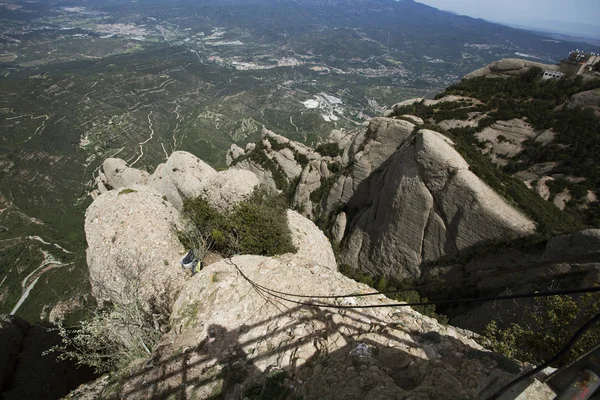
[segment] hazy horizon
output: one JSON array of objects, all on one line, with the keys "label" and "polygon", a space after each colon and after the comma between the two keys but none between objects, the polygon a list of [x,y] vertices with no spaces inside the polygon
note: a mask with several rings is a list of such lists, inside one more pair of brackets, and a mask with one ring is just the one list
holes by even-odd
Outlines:
[{"label": "hazy horizon", "polygon": [[593,38],[600,39],[600,6],[597,0],[573,0],[568,2],[556,0],[506,0],[500,3],[481,0],[415,0],[442,10],[450,11],[476,18],[482,18],[489,21],[568,34],[575,35],[583,35]]}]

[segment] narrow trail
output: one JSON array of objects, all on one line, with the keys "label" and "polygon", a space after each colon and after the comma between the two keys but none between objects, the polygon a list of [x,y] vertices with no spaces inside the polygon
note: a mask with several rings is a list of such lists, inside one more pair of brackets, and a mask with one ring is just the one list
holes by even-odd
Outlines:
[{"label": "narrow trail", "polygon": [[[23,291],[21,296],[19,300],[15,306],[10,313],[10,315],[14,315],[19,309],[28,297],[35,286],[43,274],[53,269],[59,268],[70,265],[73,263],[64,264],[57,260],[50,254],[47,252],[43,252],[44,256],[44,260],[37,268],[24,278],[21,284]],[[41,270],[32,282],[27,285],[30,278],[40,271]]]},{"label": "narrow trail", "polygon": [[299,130],[299,129],[293,122],[293,116],[290,116],[290,124],[292,124],[295,128],[296,132],[300,131]]},{"label": "narrow trail", "polygon": [[153,93],[157,91],[158,90],[163,89],[168,85],[172,84],[176,82],[173,78],[168,78],[158,86],[152,87],[153,88],[141,89],[136,89],[135,94],[137,94],[146,92]]},{"label": "narrow trail", "polygon": [[7,121],[18,119],[25,117],[30,117],[31,120],[36,120],[41,118],[45,118],[41,125],[37,128],[33,134],[27,138],[26,142],[32,139],[32,137],[38,134],[38,132],[41,133],[45,127],[45,123],[52,117],[47,115],[46,114],[38,116],[34,116],[33,114],[25,114],[23,115],[19,115],[14,117],[10,117],[5,119]]},{"label": "narrow trail", "polygon": [[34,286],[36,285],[40,278],[40,276],[33,281],[27,289],[22,295],[18,302],[10,313],[11,316],[15,314],[22,305],[29,295]]},{"label": "narrow trail", "polygon": [[169,156],[167,152],[163,143],[162,142],[160,143],[162,148],[165,155],[165,159],[166,161],[169,157]]},{"label": "narrow trail", "polygon": [[178,110],[180,107],[180,105],[178,103],[175,108],[174,112],[176,115],[176,125],[173,131],[173,151],[176,151],[177,149],[177,140],[176,133],[178,128],[181,121],[181,116],[178,111]]},{"label": "narrow trail", "polygon": [[30,117],[30,119],[35,120],[33,119],[45,118],[43,117],[47,118],[45,119],[50,118],[46,115],[41,115],[36,117],[35,118],[33,114],[22,114],[24,115],[20,115],[13,117],[9,117],[5,119],[8,121],[18,119],[26,117]]},{"label": "narrow trail", "polygon": [[99,81],[95,81],[93,85],[91,87],[89,92],[86,93],[82,96],[85,97],[87,100],[88,101],[92,100],[89,98],[89,94],[93,93],[94,91],[95,90],[90,90],[93,89],[95,87],[98,82]]},{"label": "narrow trail", "polygon": [[39,236],[35,235],[37,236],[29,236],[25,238],[29,240],[34,240],[46,245],[51,245],[55,247],[63,252],[67,254],[72,254],[74,253],[70,251],[55,243],[48,242]]},{"label": "narrow trail", "polygon": [[192,50],[197,56],[200,63],[202,63],[202,60],[198,51],[196,50]]},{"label": "narrow trail", "polygon": [[127,110],[130,111],[135,109],[140,103],[139,101],[138,103],[137,103],[133,106],[128,108]]},{"label": "narrow trail", "polygon": [[52,255],[47,252],[43,251],[42,252],[44,255],[44,259],[41,264],[23,279],[21,283],[22,288],[25,289],[30,278],[35,274],[41,269],[53,263],[60,263],[54,259]]},{"label": "narrow trail", "polygon": [[153,124],[150,118],[153,112],[152,109],[148,115],[148,119],[150,132],[151,132],[149,137],[143,142],[139,143],[140,149],[140,155],[128,166],[132,167],[142,158],[144,154],[143,150],[143,146],[152,139],[154,135]]}]

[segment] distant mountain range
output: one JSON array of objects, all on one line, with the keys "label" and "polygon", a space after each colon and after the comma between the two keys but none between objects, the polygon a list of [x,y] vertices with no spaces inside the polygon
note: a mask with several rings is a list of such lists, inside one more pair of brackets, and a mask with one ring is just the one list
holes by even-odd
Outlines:
[{"label": "distant mountain range", "polygon": [[575,36],[580,36],[593,39],[600,40],[600,25],[596,25],[556,20],[533,20],[530,24],[524,25],[511,25],[521,28],[537,30],[543,32],[565,34]]}]

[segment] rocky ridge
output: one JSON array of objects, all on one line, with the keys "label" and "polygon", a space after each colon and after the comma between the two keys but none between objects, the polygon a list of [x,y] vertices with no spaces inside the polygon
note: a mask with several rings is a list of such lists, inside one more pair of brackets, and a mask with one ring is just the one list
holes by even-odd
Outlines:
[{"label": "rocky ridge", "polygon": [[[111,160],[106,168],[117,168],[99,174],[98,190],[102,193],[89,208],[86,223],[90,260],[105,260],[103,283],[119,290],[119,280],[115,278],[115,255],[147,253],[153,272],[148,284],[150,297],[167,291],[174,301],[169,330],[148,360],[140,360],[116,386],[102,379],[94,384],[94,393],[110,393],[109,397],[140,398],[178,396],[202,398],[255,398],[273,394],[310,399],[327,398],[419,399],[484,398],[506,382],[521,366],[485,350],[473,340],[476,334],[449,326],[404,307],[352,309],[366,304],[389,305],[392,301],[382,296],[364,297],[355,295],[373,290],[344,276],[337,271],[339,261],[373,276],[429,279],[471,277],[502,269],[504,265],[523,266],[561,254],[582,254],[599,247],[596,229],[551,239],[540,252],[540,246],[502,249],[457,264],[432,262],[494,240],[530,236],[536,229],[536,225],[476,176],[450,139],[425,125],[431,121],[397,111],[405,105],[420,103],[441,107],[450,102],[475,104],[478,100],[450,95],[437,100],[412,99],[393,106],[384,116],[372,119],[353,132],[332,131],[326,141],[313,149],[264,129],[262,139],[243,148],[233,145],[226,156],[229,170],[218,172],[189,153],[176,152],[151,175],[130,168],[121,160]],[[213,262],[192,278],[185,277],[175,261],[185,252],[174,238],[173,230],[181,223],[179,216],[184,199],[203,194],[214,206],[224,211],[246,197],[258,183],[283,191],[296,211],[288,210],[287,220],[297,252],[274,257],[242,255]],[[496,163],[516,152],[523,140],[552,141],[553,132],[535,132],[522,118],[491,125],[479,134],[490,143],[487,151],[497,154]],[[587,261],[578,265],[554,263],[542,273],[523,271],[496,281],[479,280],[480,288],[496,290],[499,281],[523,291],[564,274],[587,272],[581,281],[569,284],[585,285],[598,280],[598,266]],[[524,73],[534,64],[510,60],[489,66],[478,74],[498,77]],[[473,111],[466,120],[440,121],[446,128],[476,126],[486,114]],[[308,217],[319,223],[339,247],[337,263],[329,240]],[[480,330],[479,321],[465,314],[454,321]],[[533,385],[536,398],[554,397],[546,386]],[[341,292],[353,294],[339,299],[319,299],[311,296],[337,294]],[[150,250],[167,244],[162,261]],[[90,274],[98,277],[98,266],[90,262]],[[494,313],[485,305],[476,312]],[[545,174],[543,166],[529,172]],[[146,235],[139,241],[133,231]],[[104,213],[114,214],[111,218],[100,217]]]},{"label": "rocky ridge", "polygon": [[[131,366],[130,373],[115,386],[103,378],[92,385],[89,393],[110,398],[125,397],[135,399],[176,395],[199,398],[223,397],[237,399],[270,393],[278,393],[310,399],[331,398],[413,399],[480,398],[509,380],[519,366],[487,351],[472,340],[473,334],[437,322],[406,307],[356,310],[327,307],[315,308],[295,303],[322,302],[309,296],[369,292],[371,288],[345,277],[337,271],[337,264],[329,241],[313,222],[292,210],[288,211],[288,223],[297,252],[274,257],[241,255],[210,264],[192,278],[185,276],[176,261],[185,251],[175,240],[173,229],[181,223],[177,204],[180,199],[205,191],[179,191],[172,204],[166,194],[153,187],[151,175],[146,186],[137,184],[108,191],[96,198],[86,214],[86,233],[89,245],[90,274],[114,291],[122,291],[115,255],[143,254],[148,266],[148,296],[167,292],[175,299],[169,331],[162,339],[150,359]],[[363,169],[349,175],[358,187],[386,162],[386,152],[395,153],[384,145],[387,137],[422,158],[443,143],[451,147],[439,134],[425,130],[412,134],[413,125],[405,121],[378,119],[375,128],[362,134],[374,139],[368,143],[337,132],[331,136],[348,145],[344,149],[349,165],[351,155],[362,152],[359,162]],[[171,158],[185,157],[191,167],[177,170],[179,182],[196,182],[214,195],[210,201],[218,204],[229,191],[212,190],[208,184],[216,174],[239,176],[238,171],[219,173],[198,166],[192,155],[177,152]],[[382,295],[368,298],[349,296],[326,304],[337,306],[393,303]],[[303,172],[323,161],[344,164],[344,155],[321,157],[307,150],[308,161]],[[448,168],[467,168],[455,153],[445,153]],[[245,182],[231,180],[231,189],[244,192]],[[430,176],[427,184],[444,186],[440,176]],[[305,296],[288,301],[282,292]],[[78,393],[78,398],[87,398],[84,387]],[[263,292],[261,285],[277,292]],[[274,134],[266,133],[269,143]],[[94,291],[102,300],[101,291]],[[136,268],[130,262],[125,267]]]},{"label": "rocky ridge", "polygon": [[468,79],[484,76],[488,78],[500,78],[521,75],[526,72],[532,67],[536,66],[546,70],[554,71],[558,71],[559,67],[556,65],[552,65],[520,59],[509,58],[496,61],[466,75],[465,78]]},{"label": "rocky ridge", "polygon": [[[248,255],[239,256],[210,265],[186,284],[176,302],[172,317],[173,331],[163,339],[151,366],[124,384],[120,392],[131,398],[147,398],[153,394],[183,393],[193,398],[209,398],[217,393],[226,398],[246,398],[256,394],[276,393],[287,398],[297,396],[306,399],[342,399],[346,398],[401,399],[481,398],[483,384],[492,374],[500,376],[500,382],[509,379],[511,369],[496,356],[487,352],[461,331],[405,308],[354,310],[312,309],[273,298],[269,301],[237,272],[238,267],[251,280],[274,290],[303,294],[363,293],[372,290],[308,259],[300,261],[294,256],[277,259]],[[339,305],[390,304],[390,300],[380,296],[370,299],[350,297],[333,304]],[[182,349],[183,369],[181,359],[172,357],[174,349]]]},{"label": "rocky ridge", "polygon": [[[267,168],[281,172],[289,185],[297,184],[290,203],[308,217],[324,220],[334,240],[341,243],[340,261],[372,275],[394,277],[419,277],[422,262],[435,260],[482,242],[507,237],[516,237],[531,234],[536,230],[533,222],[512,207],[471,172],[467,163],[454,149],[452,141],[437,132],[419,128],[413,121],[418,121],[418,117],[405,116],[401,119],[383,117],[373,118],[363,130],[350,133],[333,131],[328,140],[330,147],[338,150],[336,154],[322,155],[312,149],[305,153],[308,159],[302,171],[298,172],[299,161],[290,169],[289,159],[280,154],[288,151],[294,154],[298,145],[271,132],[264,132],[261,146],[252,147],[249,155],[233,146],[229,153],[233,168],[265,169],[264,160],[271,160]],[[267,182],[270,186],[277,187],[273,179]],[[261,152],[261,156],[252,156],[257,152]],[[289,161],[281,163],[282,157]],[[264,181],[267,175],[261,175]]]}]

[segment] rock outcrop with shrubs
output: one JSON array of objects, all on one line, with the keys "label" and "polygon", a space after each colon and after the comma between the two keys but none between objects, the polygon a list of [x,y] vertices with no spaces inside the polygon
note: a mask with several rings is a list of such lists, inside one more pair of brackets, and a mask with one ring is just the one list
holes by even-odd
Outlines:
[{"label": "rock outcrop with shrubs", "polygon": [[[175,152],[151,174],[128,167],[124,160],[108,159],[99,178],[97,197],[85,216],[89,267],[95,296],[104,305],[77,331],[62,330],[64,355],[101,370],[114,370],[110,377],[96,381],[89,389],[97,397],[138,399],[175,397],[245,399],[288,398],[318,399],[327,398],[412,399],[487,398],[525,366],[505,356],[522,357],[535,362],[559,347],[566,336],[558,335],[545,352],[538,351],[547,333],[564,325],[550,323],[543,332],[531,329],[545,314],[523,314],[517,325],[478,320],[474,308],[418,308],[435,319],[402,305],[398,301],[499,294],[506,290],[538,290],[558,276],[569,287],[592,285],[599,280],[595,261],[574,265],[549,262],[544,273],[530,272],[527,266],[536,261],[552,260],[556,253],[589,256],[587,248],[577,247],[575,236],[599,250],[596,229],[573,233],[595,217],[589,206],[595,203],[591,176],[550,175],[566,165],[542,165],[537,149],[563,139],[562,111],[549,99],[531,99],[522,93],[546,96],[563,89],[568,92],[561,101],[595,84],[587,82],[540,83],[536,64],[508,60],[484,68],[434,100],[413,99],[399,104],[352,132],[332,131],[329,137],[312,148],[265,129],[260,142],[231,147],[227,155],[228,170],[218,172],[188,152]],[[567,299],[535,310],[557,314],[566,311],[573,326],[598,307],[595,299]],[[374,290],[393,290],[430,282],[445,284],[428,292],[409,290],[387,298],[382,295],[360,296]],[[506,270],[506,262],[524,268],[512,275],[460,286],[452,283]],[[191,247],[201,262],[201,271],[191,275],[178,262]],[[477,323],[486,337],[447,325],[441,311],[464,326]],[[100,368],[91,361],[102,353],[123,355]],[[579,96],[564,104],[577,115],[588,115],[577,107],[590,96]],[[576,207],[566,198],[554,199],[566,190],[587,198]],[[540,398],[550,398],[552,392],[539,383],[529,388]],[[476,87],[484,75],[507,80],[485,83],[483,93]],[[543,115],[556,117],[552,126],[540,126]],[[487,312],[483,304],[479,310],[505,318],[504,309]],[[544,198],[540,184],[557,192]],[[586,341],[590,343],[598,338],[595,330]],[[387,306],[383,308],[354,308],[368,305]],[[586,210],[585,219],[572,210]],[[567,171],[579,171],[577,164]]]},{"label": "rock outcrop with shrubs", "polygon": [[[99,195],[88,211],[86,226],[89,244],[88,254],[96,294],[105,304],[77,330],[61,329],[65,341],[58,351],[100,371],[113,370],[110,379],[101,379],[90,386],[90,393],[106,398],[130,398],[167,397],[181,393],[194,398],[267,398],[272,395],[310,399],[352,396],[387,399],[410,396],[436,398],[440,384],[452,384],[452,396],[477,397],[480,390],[473,377],[482,381],[500,374],[502,383],[511,378],[509,364],[471,340],[473,336],[404,307],[358,311],[302,305],[322,300],[311,299],[310,295],[359,294],[372,289],[340,274],[330,241],[313,222],[288,208],[289,200],[284,192],[256,184],[250,192],[243,181],[236,192],[234,180],[227,191],[212,189],[215,174],[231,175],[196,167],[193,156],[179,152],[171,157],[184,157],[190,168],[177,171],[171,182],[152,187],[152,175],[146,185],[122,186]],[[192,245],[185,241],[192,237],[202,237],[206,252],[221,253],[192,277],[177,262]],[[393,301],[382,296],[352,297],[324,301],[332,305],[386,304]],[[183,192],[169,200],[169,189],[186,181],[198,184],[198,190]],[[232,190],[237,193],[236,202],[224,202],[218,197]],[[307,151],[307,168],[322,157]],[[343,166],[342,154],[328,160]],[[373,144],[373,159],[383,158]],[[446,364],[461,366],[449,373]],[[306,297],[285,298],[284,292]],[[78,393],[86,398],[83,387]]]}]

